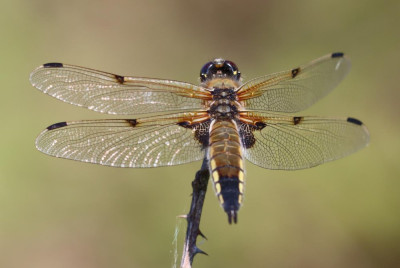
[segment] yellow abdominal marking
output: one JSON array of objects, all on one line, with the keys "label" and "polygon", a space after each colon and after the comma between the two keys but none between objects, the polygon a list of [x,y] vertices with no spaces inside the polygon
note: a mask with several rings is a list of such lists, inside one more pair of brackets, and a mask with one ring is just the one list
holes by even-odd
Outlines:
[{"label": "yellow abdominal marking", "polygon": [[215,183],[219,181],[219,176],[218,171],[214,171],[212,174],[213,180]]},{"label": "yellow abdominal marking", "polygon": [[215,160],[213,158],[210,162],[211,170],[215,170],[213,169],[217,168],[217,165]]},{"label": "yellow abdominal marking", "polygon": [[239,181],[243,183],[244,181],[244,175],[243,171],[240,170],[238,174],[238,177]]},{"label": "yellow abdominal marking", "polygon": [[219,194],[218,197],[221,204],[225,203],[224,202],[224,200],[221,194]]},{"label": "yellow abdominal marking", "polygon": [[239,166],[241,170],[244,170],[243,160],[239,160]]},{"label": "yellow abdominal marking", "polygon": [[217,194],[219,194],[221,191],[221,187],[220,183],[215,183],[215,189]]},{"label": "yellow abdominal marking", "polygon": [[242,193],[244,192],[244,184],[243,183],[239,183],[239,192]]}]

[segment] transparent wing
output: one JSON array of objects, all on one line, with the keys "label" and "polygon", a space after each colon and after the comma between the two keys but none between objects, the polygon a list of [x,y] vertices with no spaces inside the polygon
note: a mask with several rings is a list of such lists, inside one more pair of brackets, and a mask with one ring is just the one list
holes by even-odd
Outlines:
[{"label": "transparent wing", "polygon": [[264,168],[273,169],[291,170],[308,168],[346,156],[366,146],[369,141],[369,134],[365,125],[357,119],[351,118],[334,118],[302,117],[272,116],[259,114],[256,118],[249,114],[249,118],[253,118],[256,126],[252,128],[247,124],[242,124],[241,127],[242,136],[248,140],[252,138],[255,142],[245,150],[245,155],[248,160],[253,163]]},{"label": "transparent wing", "polygon": [[203,99],[211,99],[210,93],[201,87],[186,83],[177,81],[134,77],[126,77],[81,67],[56,63],[49,63],[41,66],[31,73],[30,80],[33,86],[46,93],[60,100],[96,111],[104,113],[115,114],[137,114],[203,108]]},{"label": "transparent wing", "polygon": [[[52,156],[117,167],[152,167],[176,165],[199,160],[204,157],[203,146],[198,138],[202,135],[208,135],[208,120],[191,126],[188,121],[184,121],[188,114],[181,114],[172,116],[137,119],[95,120],[58,123],[50,126],[39,135],[36,141],[36,145],[39,150]],[[206,116],[201,120],[207,120]]]},{"label": "transparent wing", "polygon": [[251,80],[239,88],[237,92],[239,100],[243,101],[245,108],[249,110],[259,110],[279,112],[296,112],[307,108],[332,90],[345,76],[348,72],[351,65],[349,60],[341,53],[334,53],[320,58],[300,67],[291,70],[268,75]]}]

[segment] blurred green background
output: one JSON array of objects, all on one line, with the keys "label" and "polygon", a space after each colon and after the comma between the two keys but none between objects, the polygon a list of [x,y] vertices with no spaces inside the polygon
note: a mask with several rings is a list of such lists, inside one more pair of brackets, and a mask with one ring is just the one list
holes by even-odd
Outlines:
[{"label": "blurred green background", "polygon": [[174,167],[151,169],[118,169],[53,158],[38,152],[33,143],[41,130],[53,123],[66,120],[113,118],[64,103],[39,92],[31,86],[28,79],[31,71],[43,63],[56,61],[89,67],[119,74],[173,79],[197,83],[200,67],[211,58],[223,57],[236,62],[246,80],[265,74],[292,68],[331,52],[344,51],[352,60],[352,70],[336,90],[301,115],[352,116],[360,119],[370,128],[371,142],[367,148],[346,158],[311,169],[291,172],[265,170],[248,163],[245,203],[239,214],[239,224],[230,226],[210,186],[205,205],[201,228],[209,240],[199,242],[201,248],[211,256],[196,256],[194,267],[400,267],[400,167],[399,163],[400,135],[399,115],[400,1],[294,1],[139,1],[117,0],[111,1],[3,0],[0,12],[1,145],[0,164],[0,267],[35,268],[170,267],[174,265],[174,230],[179,225],[178,250],[180,255],[186,223],[175,216],[186,213],[190,205],[191,182],[201,162]]}]

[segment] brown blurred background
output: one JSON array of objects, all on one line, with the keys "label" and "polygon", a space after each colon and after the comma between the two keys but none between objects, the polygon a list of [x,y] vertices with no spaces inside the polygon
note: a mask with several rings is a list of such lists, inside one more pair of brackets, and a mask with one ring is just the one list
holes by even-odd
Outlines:
[{"label": "brown blurred background", "polygon": [[192,179],[201,162],[175,167],[151,169],[118,169],[53,158],[35,150],[34,141],[39,132],[50,124],[66,120],[116,118],[69,105],[41,93],[29,84],[29,72],[43,63],[56,61],[84,66],[120,74],[174,79],[197,83],[200,67],[213,57],[223,57],[236,62],[246,80],[265,74],[294,67],[331,52],[344,51],[352,60],[352,71],[336,90],[301,115],[322,115],[351,116],[361,119],[369,128],[372,137],[369,147],[349,157],[311,169],[291,172],[265,170],[248,163],[246,197],[237,225],[230,226],[210,186],[201,226],[209,241],[200,241],[200,247],[211,255],[195,258],[195,267],[400,267],[400,204],[399,125],[400,1],[261,1],[118,1],[4,0],[0,12],[1,146],[0,163],[0,267],[39,268],[173,267],[174,261],[174,231],[177,224],[181,226],[178,247],[180,253],[186,224],[175,217],[188,211]]}]

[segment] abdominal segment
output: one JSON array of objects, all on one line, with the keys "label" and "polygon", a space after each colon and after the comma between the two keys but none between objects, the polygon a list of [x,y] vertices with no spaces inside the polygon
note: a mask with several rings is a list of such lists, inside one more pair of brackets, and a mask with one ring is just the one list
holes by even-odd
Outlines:
[{"label": "abdominal segment", "polygon": [[210,128],[209,157],[210,172],[213,180],[215,190],[219,200],[225,211],[228,215],[228,219],[231,224],[233,220],[236,224],[237,218],[237,212],[242,202],[244,186],[244,180],[243,157],[241,145],[238,130],[236,124],[233,120],[217,120],[212,123]]}]

